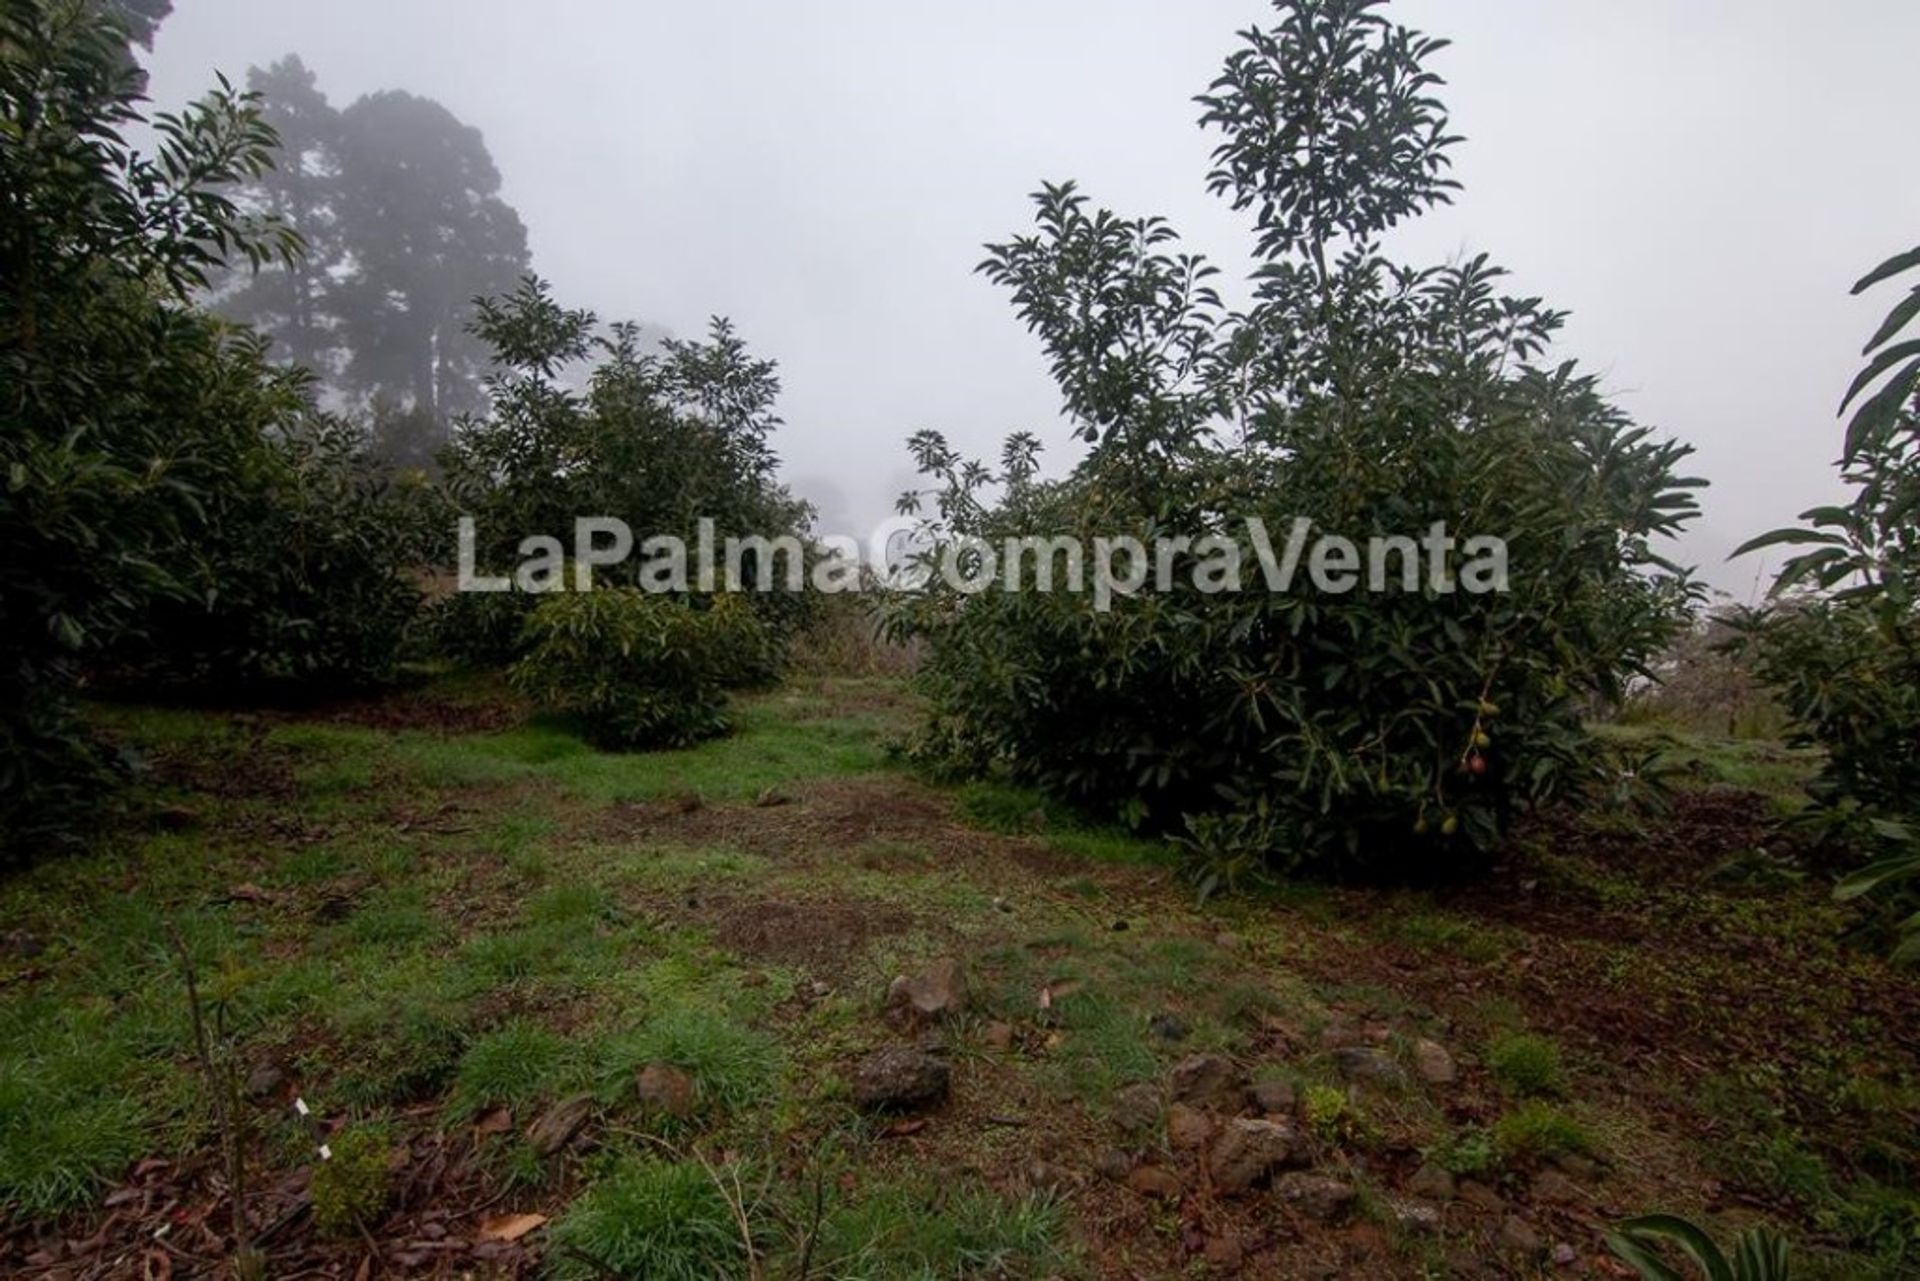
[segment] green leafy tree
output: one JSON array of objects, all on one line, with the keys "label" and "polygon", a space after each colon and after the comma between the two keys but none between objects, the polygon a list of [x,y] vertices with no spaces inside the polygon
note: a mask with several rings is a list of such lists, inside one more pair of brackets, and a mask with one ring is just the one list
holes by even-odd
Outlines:
[{"label": "green leafy tree", "polygon": [[[1794,549],[1774,581],[1774,605],[1741,619],[1739,644],[1800,729],[1800,738],[1826,750],[1826,765],[1811,791],[1817,804],[1809,816],[1830,845],[1866,851],[1867,866],[1840,884],[1843,899],[1909,884],[1920,870],[1920,636],[1920,337],[1908,337],[1920,315],[1920,285],[1913,285],[1880,325],[1862,351],[1868,362],[1842,399],[1841,414],[1849,417],[1839,467],[1852,499],[1803,512],[1802,524],[1769,532],[1746,543],[1735,556],[1777,546]],[[1920,247],[1885,261],[1854,285],[1856,295],[1920,267]],[[1898,959],[1920,962],[1920,911],[1903,922]]]},{"label": "green leafy tree", "polygon": [[1694,514],[1693,482],[1675,470],[1689,450],[1632,423],[1571,365],[1540,363],[1561,315],[1499,291],[1503,273],[1484,258],[1423,270],[1390,261],[1379,239],[1399,222],[1449,198],[1447,122],[1425,62],[1442,44],[1388,22],[1371,0],[1278,2],[1279,26],[1248,32],[1201,103],[1203,126],[1221,134],[1208,186],[1254,218],[1253,306],[1229,313],[1212,284],[1218,268],[1182,249],[1166,222],[1097,210],[1070,182],[1041,189],[1033,232],[990,247],[980,271],[1005,289],[1044,348],[1086,454],[1062,480],[1041,480],[1031,439],[1013,438],[998,470],[958,458],[934,432],[911,443],[928,485],[902,502],[924,517],[931,551],[1022,536],[1225,538],[1252,516],[1283,534],[1297,516],[1350,539],[1424,535],[1437,520],[1459,534],[1501,534],[1508,544],[1512,590],[1485,596],[1439,590],[1422,571],[1410,590],[1330,595],[1253,590],[1208,593],[1194,577],[1202,552],[1179,552],[1164,587],[1119,598],[1102,614],[1082,595],[1024,590],[965,594],[935,586],[900,602],[895,626],[928,642],[923,678],[932,713],[922,752],[968,770],[1002,770],[1053,793],[1182,837],[1194,848],[1203,888],[1262,865],[1443,870],[1473,863],[1496,847],[1515,813],[1586,781],[1594,755],[1580,719],[1590,699],[1615,695],[1675,631],[1696,588],[1655,546]]},{"label": "green leafy tree", "polygon": [[0,830],[11,843],[27,843],[61,828],[72,809],[104,776],[107,759],[76,724],[71,701],[88,657],[139,631],[154,600],[188,591],[179,552],[198,529],[203,495],[235,471],[267,425],[283,420],[299,403],[289,382],[260,363],[257,345],[188,307],[184,297],[233,258],[259,262],[297,248],[290,234],[242,214],[229,197],[234,185],[258,177],[270,163],[274,138],[248,102],[226,85],[181,113],[155,115],[156,150],[141,154],[121,140],[140,116],[140,77],[125,57],[126,32],[89,5],[58,0],[4,0],[0,7],[0,498],[0,719]]}]

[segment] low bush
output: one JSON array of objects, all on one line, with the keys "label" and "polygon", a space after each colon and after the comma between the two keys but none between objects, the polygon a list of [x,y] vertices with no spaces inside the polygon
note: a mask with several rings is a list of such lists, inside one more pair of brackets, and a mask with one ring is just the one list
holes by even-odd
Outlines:
[{"label": "low bush", "polygon": [[652,1157],[630,1156],[616,1159],[554,1223],[551,1233],[555,1277],[586,1279],[613,1275],[650,1278],[654,1281],[710,1281],[744,1274],[745,1246],[732,1206],[708,1172],[692,1161],[668,1161]]},{"label": "low bush", "polygon": [[747,611],[719,602],[707,609],[630,587],[552,594],[535,607],[524,628],[524,654],[509,672],[512,686],[542,707],[579,718],[595,744],[612,749],[681,747],[728,732],[727,691],[743,682],[763,642]]},{"label": "low bush", "polygon": [[1532,1035],[1512,1035],[1499,1038],[1490,1044],[1486,1052],[1486,1063],[1489,1071],[1500,1085],[1510,1093],[1524,1097],[1558,1093],[1562,1083],[1562,1071],[1558,1048],[1548,1040]]}]

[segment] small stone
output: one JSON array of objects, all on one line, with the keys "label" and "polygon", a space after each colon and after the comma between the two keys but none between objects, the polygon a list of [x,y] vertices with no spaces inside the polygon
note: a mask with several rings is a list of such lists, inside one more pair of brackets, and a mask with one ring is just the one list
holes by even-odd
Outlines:
[{"label": "small stone", "polygon": [[1168,1146],[1175,1151],[1193,1151],[1205,1146],[1212,1137],[1214,1128],[1213,1123],[1206,1114],[1186,1104],[1176,1102],[1167,1109],[1167,1126]]},{"label": "small stone", "polygon": [[1236,933],[1229,931],[1220,931],[1215,938],[1215,945],[1223,950],[1237,950],[1243,945],[1243,939]]},{"label": "small stone", "polygon": [[584,1129],[595,1109],[595,1098],[590,1094],[578,1094],[567,1098],[556,1104],[535,1121],[527,1133],[528,1143],[542,1156],[552,1156],[568,1146]]},{"label": "small stone", "polygon": [[1269,1078],[1254,1082],[1247,1092],[1250,1104],[1263,1114],[1283,1116],[1292,1115],[1298,1099],[1291,1083],[1283,1079]]},{"label": "small stone", "polygon": [[270,1063],[262,1063],[252,1070],[246,1080],[244,1088],[248,1097],[255,1100],[263,1100],[279,1092],[285,1081],[284,1073],[276,1066]]},{"label": "small stone", "polygon": [[1208,1266],[1216,1270],[1226,1272],[1236,1271],[1242,1267],[1245,1253],[1243,1245],[1237,1236],[1227,1234],[1209,1237],[1203,1248],[1203,1259]]},{"label": "small stone", "polygon": [[1576,1154],[1566,1154],[1555,1159],[1554,1164],[1572,1178],[1583,1183],[1593,1183],[1602,1177],[1602,1169],[1597,1162],[1588,1157]]},{"label": "small stone", "polygon": [[1389,1200],[1389,1212],[1394,1223],[1401,1231],[1411,1235],[1436,1235],[1442,1228],[1442,1213],[1438,1207],[1428,1202],[1409,1199]]},{"label": "small stone", "polygon": [[1142,1133],[1157,1128],[1161,1114],[1161,1099],[1158,1089],[1151,1084],[1141,1083],[1123,1088],[1114,1094],[1109,1111],[1110,1116],[1116,1126],[1125,1133],[1134,1134]]},{"label": "small stone", "polygon": [[783,806],[791,802],[791,798],[774,787],[768,787],[759,793],[755,803],[757,807],[768,808]]},{"label": "small stone", "polygon": [[1157,1166],[1140,1166],[1127,1176],[1127,1185],[1138,1194],[1158,1200],[1177,1201],[1184,1191],[1181,1181],[1173,1172]]},{"label": "small stone", "polygon": [[871,1053],[857,1064],[852,1075],[852,1091],[856,1104],[867,1110],[907,1110],[938,1103],[946,1097],[951,1085],[951,1069],[945,1061],[923,1050],[893,1045]]},{"label": "small stone", "polygon": [[1563,1268],[1572,1266],[1577,1260],[1578,1256],[1573,1246],[1565,1242],[1559,1242],[1553,1247],[1552,1258],[1555,1265]]},{"label": "small stone", "polygon": [[886,1001],[886,1012],[889,1021],[901,1026],[922,1025],[937,1021],[958,1012],[965,1006],[965,977],[959,962],[952,958],[940,958],[918,975],[896,977],[889,988]]},{"label": "small stone", "polygon": [[1081,1181],[1072,1171],[1041,1159],[1035,1159],[1029,1164],[1027,1172],[1027,1184],[1032,1191],[1045,1195],[1057,1195],[1070,1191]]},{"label": "small stone", "polygon": [[1223,1112],[1235,1112],[1239,1110],[1242,1093],[1241,1075],[1230,1060],[1219,1054],[1196,1054],[1183,1059],[1170,1070],[1168,1082],[1169,1095],[1175,1101]]},{"label": "small stone", "polygon": [[1108,1149],[1095,1159],[1094,1170],[1100,1177],[1115,1182],[1125,1182],[1134,1167],[1133,1159],[1126,1153],[1118,1149]]},{"label": "small stone", "polygon": [[677,1118],[692,1116],[697,1104],[697,1086],[693,1078],[684,1070],[665,1063],[651,1063],[642,1068],[637,1077],[637,1096],[642,1105],[652,1111]]},{"label": "small stone", "polygon": [[1473,1180],[1461,1180],[1457,1187],[1457,1194],[1460,1200],[1479,1209],[1492,1213],[1503,1212],[1506,1208],[1506,1203],[1500,1195],[1486,1184]]},{"label": "small stone", "polygon": [[1409,1192],[1427,1199],[1443,1203],[1453,1199],[1456,1192],[1456,1181],[1451,1172],[1436,1164],[1430,1162],[1422,1165],[1407,1181],[1406,1187]]},{"label": "small stone", "polygon": [[1531,1184],[1531,1196],[1534,1201],[1554,1205],[1569,1205],[1577,1203],[1584,1199],[1582,1192],[1567,1176],[1555,1170],[1547,1169],[1536,1175]]},{"label": "small stone", "polygon": [[1457,1067],[1451,1055],[1444,1047],[1433,1041],[1423,1039],[1415,1042],[1412,1048],[1412,1057],[1415,1070],[1422,1080],[1428,1084],[1437,1086],[1453,1084],[1457,1078]]},{"label": "small stone", "polygon": [[1316,1223],[1325,1225],[1332,1224],[1344,1218],[1355,1202],[1357,1193],[1351,1185],[1339,1180],[1308,1173],[1287,1173],[1274,1181],[1274,1194],[1284,1205]]},{"label": "small stone", "polygon": [[1154,1015],[1149,1022],[1149,1028],[1156,1037],[1166,1042],[1177,1042],[1185,1040],[1191,1032],[1188,1025],[1178,1017],[1170,1013],[1162,1012]]},{"label": "small stone", "polygon": [[1502,1249],[1516,1253],[1530,1256],[1539,1254],[1544,1249],[1544,1241],[1533,1227],[1517,1215],[1509,1215],[1504,1219],[1498,1234],[1498,1243]]},{"label": "small stone", "polygon": [[1344,1078],[1353,1083],[1389,1090],[1403,1089],[1407,1084],[1407,1077],[1403,1069],[1383,1052],[1378,1049],[1360,1046],[1347,1046],[1335,1050],[1336,1066]]},{"label": "small stone", "polygon": [[1014,1039],[1014,1029],[1011,1024],[999,1021],[988,1023],[982,1033],[983,1042],[991,1049],[1003,1051],[1011,1047]]},{"label": "small stone", "polygon": [[1265,1180],[1276,1170],[1306,1162],[1305,1144],[1299,1132],[1290,1122],[1264,1119],[1236,1118],[1229,1122],[1209,1153],[1209,1166],[1216,1189],[1226,1196],[1244,1193]]}]

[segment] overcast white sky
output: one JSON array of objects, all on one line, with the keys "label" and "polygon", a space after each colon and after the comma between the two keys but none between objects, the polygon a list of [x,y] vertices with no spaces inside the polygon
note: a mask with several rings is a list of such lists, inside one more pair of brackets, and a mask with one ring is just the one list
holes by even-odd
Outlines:
[{"label": "overcast white sky", "polygon": [[[288,52],[300,52],[338,106],[367,91],[398,87],[435,98],[483,132],[531,235],[535,264],[568,302],[692,335],[719,312],[783,367],[786,477],[821,508],[823,527],[865,532],[911,479],[902,441],[915,428],[938,427],[968,451],[992,455],[1008,430],[1040,430],[1056,469],[1073,457],[1039,351],[998,291],[971,273],[983,242],[1025,227],[1038,180],[1071,177],[1120,213],[1162,213],[1236,275],[1247,243],[1239,220],[1201,189],[1210,147],[1192,105],[1243,27],[1269,13],[1258,0],[976,0],[960,6],[905,0],[782,0],[663,4],[631,0],[181,0],[155,46],[152,93],[163,107]],[[1920,241],[1920,169],[1911,162],[1913,51],[1920,46],[1920,5],[1910,0],[1473,0],[1398,0],[1391,15],[1457,43],[1440,56],[1465,194],[1398,242],[1407,256],[1436,261],[1484,250],[1514,271],[1513,288],[1574,312],[1561,352],[1596,370],[1630,413],[1699,447],[1696,469],[1713,480],[1705,518],[1680,549],[1718,585],[1747,598],[1758,567],[1722,563],[1731,546],[1834,494],[1835,405],[1889,296],[1849,299],[1850,282],[1883,258]]]}]

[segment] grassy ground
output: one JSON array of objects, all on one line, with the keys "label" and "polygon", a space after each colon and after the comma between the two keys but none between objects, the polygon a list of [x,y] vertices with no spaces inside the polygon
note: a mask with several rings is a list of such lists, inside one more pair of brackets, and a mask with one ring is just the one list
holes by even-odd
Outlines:
[{"label": "grassy ground", "polygon": [[[1598,1232],[1619,1215],[1661,1209],[1789,1228],[1813,1277],[1910,1276],[1920,1269],[1918,990],[1847,939],[1858,922],[1827,902],[1823,879],[1784,857],[1772,827],[1809,763],[1778,748],[1615,734],[1680,762],[1670,811],[1546,815],[1493,882],[1439,896],[1290,886],[1195,906],[1162,847],[1090,827],[1007,787],[934,788],[895,768],[885,747],[912,715],[894,683],[816,679],[744,703],[736,736],[686,753],[603,755],[474,679],[302,717],[122,708],[101,713],[148,763],[138,811],[89,852],[0,881],[0,1263],[7,1275],[118,1276],[209,1270],[231,1241],[219,1108],[230,1092],[250,1222],[279,1275],[770,1277],[1610,1275]],[[1318,1170],[1357,1189],[1351,1217],[1326,1223],[1262,1195],[1228,1198],[1162,1129],[1124,1134],[1114,1114],[1184,1057],[1208,1051],[1294,1089]],[[847,1075],[861,1055],[906,1037],[879,1017],[889,979],[956,957],[970,976],[968,1009],[935,1033],[955,1068],[950,1101],[920,1117],[870,1117],[852,1105]],[[1355,1048],[1410,1068],[1426,1040],[1460,1065],[1452,1084],[1351,1081]],[[670,1064],[694,1087],[672,1110],[647,1097],[640,1072]],[[194,970],[214,1083],[197,1055],[185,962]],[[1143,1195],[1142,1164],[1167,1175],[1178,1195]]]}]

